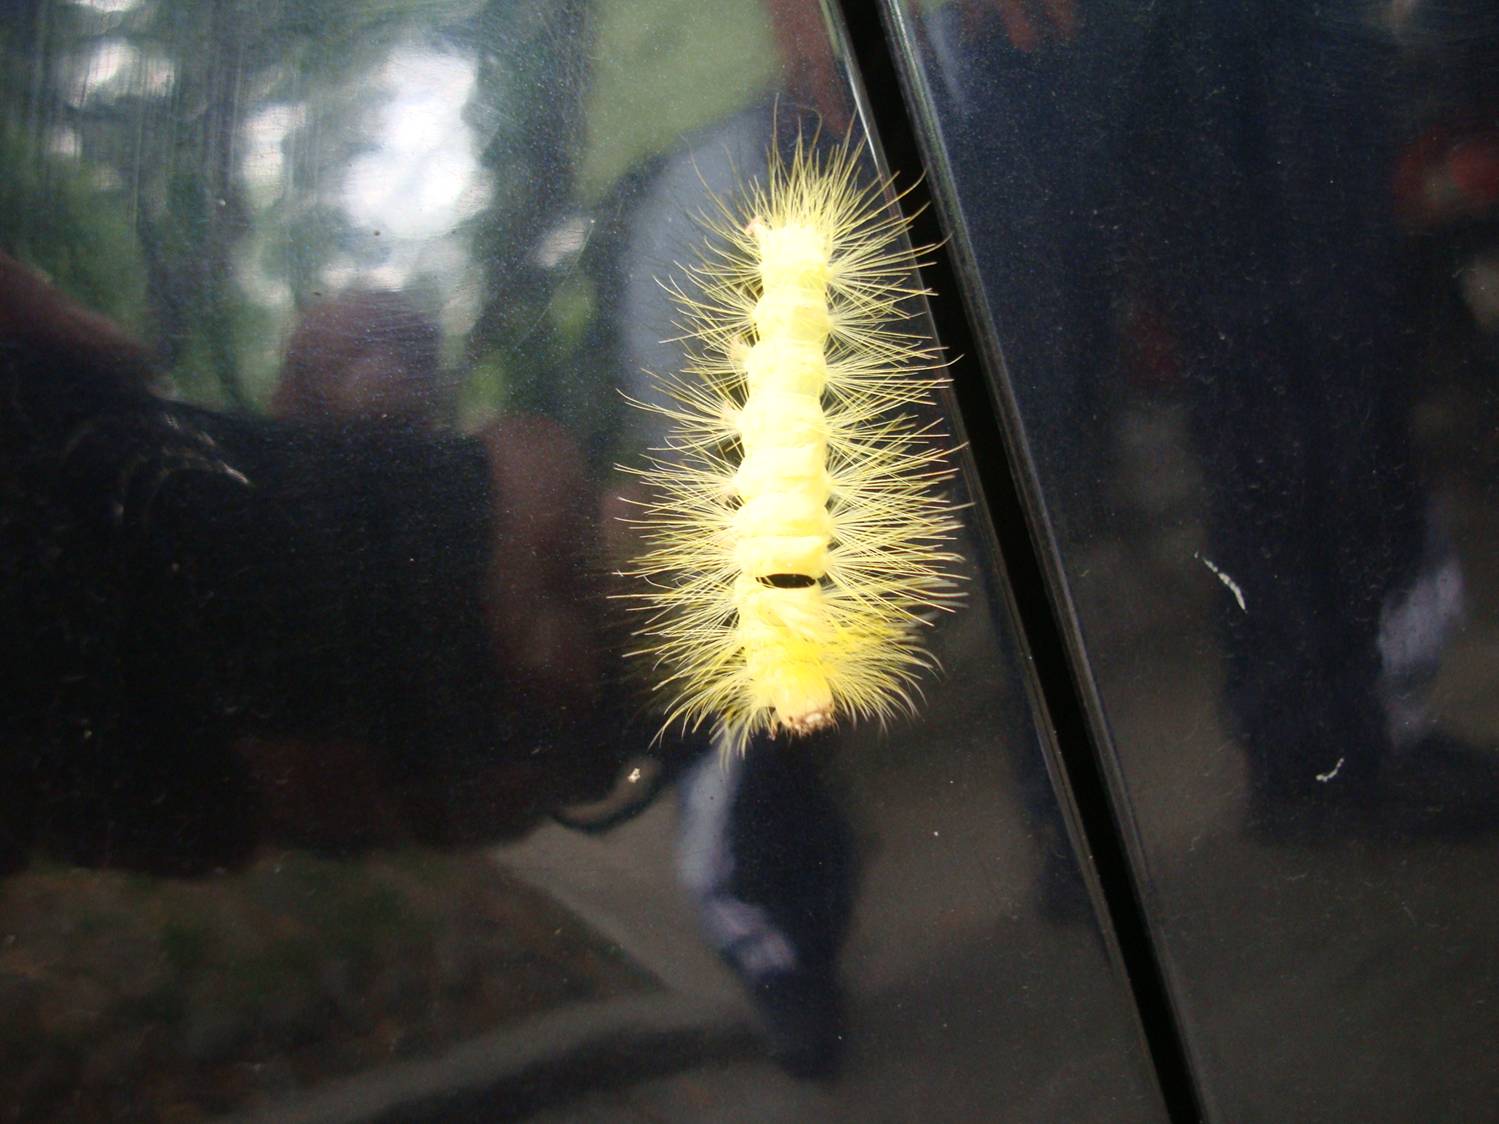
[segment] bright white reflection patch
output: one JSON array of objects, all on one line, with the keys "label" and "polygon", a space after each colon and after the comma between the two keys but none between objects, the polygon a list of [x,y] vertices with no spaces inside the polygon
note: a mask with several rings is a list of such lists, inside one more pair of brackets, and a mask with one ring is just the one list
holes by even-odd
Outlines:
[{"label": "bright white reflection patch", "polygon": [[259,111],[245,124],[243,136],[244,153],[243,158],[245,176],[255,185],[269,185],[279,188],[284,172],[284,146],[287,134],[306,123],[307,114],[305,105],[272,104]]},{"label": "bright white reflection patch", "polygon": [[79,57],[67,100],[74,106],[81,106],[92,100],[114,98],[127,93],[161,96],[170,90],[175,74],[174,68],[170,61],[158,55],[148,55],[121,38],[105,38],[94,41],[91,49]]},{"label": "bright white reflection patch", "polygon": [[426,49],[402,48],[392,55],[382,73],[381,83],[392,95],[381,111],[373,139],[378,147],[353,161],[345,182],[344,207],[357,224],[396,238],[428,238],[446,233],[462,220],[476,214],[487,202],[486,193],[478,188],[482,171],[474,154],[471,133],[461,115],[474,87],[476,70],[472,60]]}]

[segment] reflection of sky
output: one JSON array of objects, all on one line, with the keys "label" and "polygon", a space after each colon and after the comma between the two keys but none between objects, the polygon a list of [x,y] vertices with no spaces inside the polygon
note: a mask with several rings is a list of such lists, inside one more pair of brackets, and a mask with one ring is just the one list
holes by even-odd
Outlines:
[{"label": "reflection of sky", "polygon": [[[375,231],[395,239],[422,239],[442,236],[487,205],[488,193],[463,111],[475,85],[476,69],[472,58],[406,46],[395,51],[369,86],[372,99],[384,98],[370,135],[353,139],[365,142],[364,149],[348,166],[336,201],[358,229]],[[278,103],[266,105],[247,119],[242,132],[242,169],[253,191],[279,193],[284,187],[286,137],[308,122],[306,105]]]},{"label": "reflection of sky", "polygon": [[380,79],[392,96],[380,115],[375,148],[352,163],[345,184],[342,204],[357,225],[373,227],[396,238],[437,237],[482,209],[487,199],[479,187],[480,171],[469,130],[461,116],[475,84],[476,69],[472,60],[429,50],[405,48],[393,53]]},{"label": "reflection of sky", "polygon": [[[316,101],[263,103],[245,118],[237,148],[247,199],[255,216],[236,263],[243,291],[283,323],[283,332],[270,334],[267,353],[251,363],[272,372],[279,359],[278,335],[285,335],[292,312],[292,293],[286,277],[269,271],[264,247],[286,233],[282,225],[319,213],[319,206],[341,210],[353,236],[319,264],[318,291],[334,293],[352,288],[405,289],[420,277],[425,299],[437,297],[444,329],[456,336],[468,330],[475,316],[476,287],[467,236],[456,229],[489,204],[489,177],[477,159],[473,132],[462,116],[475,87],[477,66],[471,56],[408,43],[394,49],[382,63],[352,75],[335,100],[351,94],[370,111],[343,118],[339,129],[354,128],[355,133],[333,137],[316,117]],[[322,169],[293,189],[288,145],[295,136],[299,166]],[[330,168],[327,163],[353,147],[358,155]],[[321,154],[307,150],[309,144],[325,146]]]},{"label": "reflection of sky", "polygon": [[68,98],[71,105],[80,106],[92,99],[111,98],[127,92],[159,96],[169,91],[174,77],[174,69],[169,61],[162,58],[148,56],[121,38],[105,38],[97,41],[78,64]]},{"label": "reflection of sky", "polygon": [[250,118],[243,127],[242,138],[243,166],[245,175],[252,189],[270,188],[279,192],[285,168],[284,148],[286,137],[292,130],[306,123],[306,106],[277,103],[268,105]]}]

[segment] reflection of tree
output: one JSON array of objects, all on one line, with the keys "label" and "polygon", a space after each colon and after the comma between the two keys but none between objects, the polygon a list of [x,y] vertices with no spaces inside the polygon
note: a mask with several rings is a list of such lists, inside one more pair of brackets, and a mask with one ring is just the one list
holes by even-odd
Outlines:
[{"label": "reflection of tree", "polygon": [[547,5],[490,0],[476,21],[475,39],[481,46],[475,94],[467,115],[480,136],[481,162],[492,175],[492,204],[470,224],[475,254],[485,282],[484,302],[467,347],[477,389],[489,396],[501,394],[513,405],[572,419],[570,392],[576,390],[576,349],[591,320],[593,298],[581,260],[591,229],[588,219],[570,214],[577,159],[583,145],[585,93],[592,32],[589,0],[563,0]]},{"label": "reflection of tree", "polygon": [[[233,150],[245,48],[237,0],[164,0],[111,16],[74,5],[27,0],[30,12],[17,23],[20,32],[8,46],[31,73],[24,133],[18,138],[41,193],[32,205],[33,225],[17,239],[28,256],[45,264],[58,258],[56,242],[102,221],[99,217],[61,212],[46,192],[47,181],[63,173],[63,163],[46,151],[65,135],[98,185],[95,203],[117,208],[134,228],[145,269],[146,292],[162,359],[175,368],[191,356],[213,373],[220,393],[232,401],[242,401],[232,339],[234,310],[230,260],[233,244],[244,224],[234,176]],[[104,62],[123,75],[106,89],[91,85]],[[58,280],[77,287],[76,262]]]},{"label": "reflection of tree", "polygon": [[588,445],[597,466],[613,460],[608,444],[620,421],[618,329],[623,270],[643,267],[623,260],[629,231],[623,229],[662,154],[690,133],[745,106],[771,84],[778,73],[764,5],[743,0],[556,0],[550,3],[490,0],[476,23],[481,67],[468,117],[481,137],[482,161],[492,177],[491,205],[471,225],[476,260],[484,278],[483,303],[467,349],[472,369],[467,396],[471,410],[498,399],[560,418]]},{"label": "reflection of tree", "polygon": [[[199,398],[245,402],[238,345],[248,335],[265,335],[267,315],[236,282],[236,262],[253,222],[267,219],[285,238],[262,250],[264,272],[287,283],[297,306],[312,297],[324,263],[350,243],[347,221],[327,200],[340,186],[334,171],[347,165],[371,107],[361,102],[362,78],[415,26],[440,29],[472,17],[479,0],[384,0],[380,3],[328,0],[269,3],[258,0],[144,0],[115,14],[56,0],[4,0],[0,20],[0,112],[9,125],[0,140],[7,171],[1,197],[0,245],[39,265],[88,303],[150,333],[181,389]],[[299,122],[285,137],[286,176],[269,214],[257,216],[239,167],[247,119],[267,104],[296,109]],[[149,313],[130,302],[143,286]]]},{"label": "reflection of tree", "polygon": [[[346,183],[363,152],[377,150],[385,103],[380,76],[394,53],[406,48],[476,58],[477,75],[467,114],[490,185],[484,209],[448,239],[427,238],[426,261],[400,264],[409,288],[425,268],[436,307],[451,299],[468,257],[467,291],[480,295],[464,357],[471,370],[465,400],[470,418],[501,401],[564,418],[578,432],[595,437],[617,412],[607,355],[611,216],[623,212],[624,185],[582,214],[575,200],[599,195],[660,144],[660,133],[683,128],[745,85],[732,58],[764,55],[757,39],[744,46],[741,26],[760,19],[758,6],[715,0],[691,19],[734,30],[736,42],[693,87],[702,97],[656,97],[655,89],[672,83],[687,43],[657,52],[654,28],[685,17],[685,0],[154,0],[95,5],[77,0],[0,0],[0,247],[44,269],[74,295],[152,340],[180,393],[207,403],[257,402],[273,384],[285,323],[321,295],[331,275],[389,265],[393,239],[363,228],[346,207]],[[650,95],[636,93],[650,68]],[[592,58],[607,32],[604,62]],[[590,90],[599,72],[608,90]]]},{"label": "reflection of tree", "polygon": [[[233,244],[245,227],[244,208],[234,173],[234,148],[245,67],[247,21],[236,0],[177,0],[160,4],[157,18],[168,20],[176,39],[173,55],[177,66],[176,105],[188,111],[173,117],[163,208],[143,207],[139,214],[141,237],[150,268],[151,292],[167,357],[174,368],[182,354],[183,341],[198,339],[225,395],[237,405],[245,404],[232,337],[233,287],[230,256]],[[175,238],[179,243],[174,254],[167,249]]]},{"label": "reflection of tree", "polygon": [[61,60],[52,45],[79,38],[79,8],[40,0],[6,0],[0,25],[0,162],[0,246],[36,265],[86,302],[134,328],[140,328],[144,312],[139,297],[142,287],[142,265],[127,208],[127,193],[93,175],[75,159],[47,150],[59,144],[59,130],[68,124],[70,108],[59,92]]},{"label": "reflection of tree", "polygon": [[480,139],[481,161],[490,175],[491,204],[469,224],[475,261],[484,281],[482,305],[466,349],[470,368],[465,396],[470,415],[486,413],[497,404],[558,418],[585,447],[595,470],[603,470],[614,458],[610,443],[619,421],[617,329],[623,218],[640,183],[640,167],[618,177],[598,200],[581,204],[580,170],[596,142],[590,86],[595,76],[601,24],[597,0],[564,0],[555,4],[523,4],[491,0],[476,23],[476,41],[482,45],[476,89],[467,114]]}]

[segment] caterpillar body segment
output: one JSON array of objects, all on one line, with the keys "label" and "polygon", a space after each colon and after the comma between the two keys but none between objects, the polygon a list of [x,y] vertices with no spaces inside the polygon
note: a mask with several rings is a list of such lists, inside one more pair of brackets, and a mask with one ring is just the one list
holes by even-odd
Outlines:
[{"label": "caterpillar body segment", "polygon": [[772,153],[768,176],[737,200],[719,199],[701,261],[682,269],[686,283],[671,286],[689,353],[681,372],[653,377],[658,401],[635,404],[660,414],[670,426],[665,442],[635,473],[650,487],[638,520],[646,549],[627,574],[641,584],[630,597],[647,616],[639,631],[668,701],[666,725],[716,723],[721,745],[739,752],[759,733],[810,733],[846,717],[884,720],[914,708],[919,677],[934,665],[918,636],[931,612],[956,600],[955,555],[946,545],[957,524],[942,487],[952,474],[944,435],[920,418],[942,361],[931,340],[906,328],[921,291],[909,283],[920,253],[906,244],[909,221],[887,206],[890,181],[860,178],[860,151],[844,143],[824,155],[800,141],[789,160]]}]

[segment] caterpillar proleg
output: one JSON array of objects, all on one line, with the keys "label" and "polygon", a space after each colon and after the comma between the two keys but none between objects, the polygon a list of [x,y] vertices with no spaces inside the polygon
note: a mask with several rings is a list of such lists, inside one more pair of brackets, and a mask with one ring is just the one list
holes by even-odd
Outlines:
[{"label": "caterpillar proleg", "polygon": [[665,442],[632,471],[649,487],[638,519],[645,551],[625,573],[642,587],[628,596],[647,617],[639,632],[668,699],[666,725],[716,722],[721,746],[739,753],[759,733],[807,734],[845,718],[888,718],[914,709],[920,674],[935,664],[918,636],[932,609],[948,607],[956,597],[952,568],[960,559],[946,545],[957,525],[943,486],[952,475],[944,434],[921,416],[942,363],[938,347],[911,327],[922,290],[912,286],[920,252],[907,242],[910,222],[890,204],[892,181],[862,174],[862,149],[845,142],[820,155],[815,140],[800,140],[785,159],[773,147],[767,174],[733,198],[714,198],[716,213],[704,218],[703,254],[668,287],[678,308],[687,358],[679,372],[653,375],[654,402],[634,404],[662,415],[669,426]]}]

